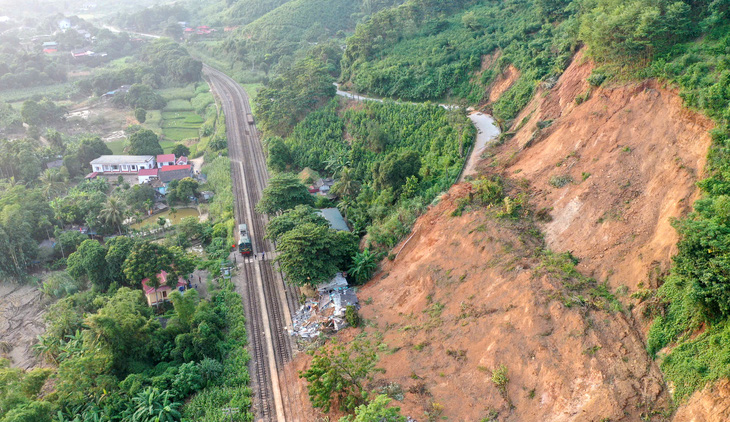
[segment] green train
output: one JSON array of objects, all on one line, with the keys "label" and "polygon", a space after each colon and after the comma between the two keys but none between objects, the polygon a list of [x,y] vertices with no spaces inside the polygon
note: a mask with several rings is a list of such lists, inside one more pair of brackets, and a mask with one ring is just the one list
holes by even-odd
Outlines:
[{"label": "green train", "polygon": [[246,224],[239,224],[239,242],[238,247],[239,251],[242,256],[251,256],[253,253],[252,245],[251,241]]}]

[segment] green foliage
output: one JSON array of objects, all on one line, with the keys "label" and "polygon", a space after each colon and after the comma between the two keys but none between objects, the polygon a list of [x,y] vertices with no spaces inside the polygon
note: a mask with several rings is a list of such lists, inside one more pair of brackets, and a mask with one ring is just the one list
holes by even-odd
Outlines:
[{"label": "green foliage", "polygon": [[39,102],[28,100],[23,103],[20,112],[22,118],[25,123],[36,126],[50,126],[59,121],[66,111],[65,108],[57,106],[54,102],[47,100],[43,100]]},{"label": "green foliage", "polygon": [[360,326],[361,320],[356,308],[350,305],[346,307],[345,316],[345,321],[352,327],[356,328]]},{"label": "green foliage", "polygon": [[[144,84],[133,84],[129,89],[124,99],[127,105],[135,109],[150,110],[155,110],[163,108],[165,105],[164,99],[149,86]],[[138,117],[137,110],[135,110],[135,116],[140,123],[144,123],[146,119],[146,112],[144,115],[140,112],[139,117],[144,117],[140,120]]]},{"label": "green foliage", "polygon": [[381,394],[377,396],[371,401],[369,403],[358,406],[355,410],[355,416],[347,416],[340,419],[340,422],[369,422],[373,421],[384,422],[406,422],[406,417],[402,416],[398,407],[387,407],[391,400],[389,397]]},{"label": "green foliage", "polygon": [[292,161],[291,152],[282,138],[278,137],[268,138],[266,142],[267,148],[267,167],[276,172],[285,172]]},{"label": "green foliage", "polygon": [[90,282],[98,291],[106,291],[110,281],[109,273],[107,272],[106,251],[104,247],[97,241],[88,239],[81,243],[77,250],[68,256],[67,263],[67,268],[68,274],[78,282]]},{"label": "green foliage", "polygon": [[176,144],[174,148],[172,149],[171,153],[175,155],[177,157],[185,156],[186,157],[190,155],[190,149],[186,146],[183,144]]},{"label": "green foliage", "polygon": [[153,243],[145,242],[136,246],[124,263],[122,267],[125,275],[128,281],[132,286],[139,287],[143,279],[150,278],[150,286],[158,287],[159,280],[157,276],[162,270],[168,273],[167,279],[170,287],[175,288],[178,280],[178,276],[187,276],[194,268],[190,268],[190,264],[189,259],[174,248],[169,248]]},{"label": "green foliage", "polygon": [[266,227],[266,237],[278,243],[282,236],[296,227],[302,224],[309,223],[324,227],[329,227],[328,221],[323,217],[317,213],[315,209],[307,205],[298,205],[295,207],[285,211],[281,214],[271,219]]},{"label": "green foliage", "polygon": [[275,79],[265,88],[259,91],[254,102],[257,118],[257,122],[264,132],[276,135],[285,135],[300,120],[308,113],[334,96],[336,90],[333,84],[334,80],[322,62],[312,58],[308,58],[297,61],[292,68]]},{"label": "green foliage", "polygon": [[352,265],[348,271],[348,275],[353,278],[355,284],[363,284],[370,279],[378,264],[379,256],[367,248],[360,252],[356,253],[352,261]]},{"label": "green foliage", "polygon": [[155,155],[163,154],[163,150],[159,143],[159,137],[153,132],[147,129],[143,129],[136,132],[130,136],[129,141],[130,146],[129,151],[130,155]]},{"label": "green foliage", "polygon": [[277,173],[272,176],[269,183],[263,191],[262,196],[256,206],[256,211],[260,213],[273,214],[291,209],[299,205],[303,205],[314,206],[314,200],[306,188],[295,174],[287,173]]},{"label": "green foliage", "polygon": [[170,393],[168,390],[161,392],[159,390],[150,387],[140,392],[133,398],[136,408],[131,420],[133,422],[171,422],[180,420],[181,415],[178,410],[181,406],[181,403],[173,401],[170,397]]},{"label": "green foliage", "polygon": [[326,226],[308,222],[299,225],[283,234],[278,242],[277,249],[280,253],[276,260],[280,265],[289,282],[296,285],[316,285],[329,280],[339,271],[343,271],[349,267],[352,257],[357,250],[357,237],[350,233],[331,229]]},{"label": "green foliage", "polygon": [[657,1],[651,0],[599,0],[581,17],[580,36],[589,46],[591,55],[598,61],[613,61],[634,65],[636,61],[651,59],[655,55],[664,53],[675,43],[685,41],[692,33],[690,17],[690,7],[686,2],[666,0]]},{"label": "green foliage", "polygon": [[[464,98],[475,104],[480,101],[485,90],[481,83],[488,84],[495,72],[512,63],[522,74],[521,80],[505,94],[511,99],[502,99],[495,108],[495,116],[505,119],[511,118],[526,104],[537,81],[559,74],[565,67],[576,42],[576,19],[564,15],[559,6],[552,4],[546,9],[544,1],[520,0],[480,2],[461,0],[442,2],[426,0],[410,0],[401,6],[382,11],[358,26],[355,35],[349,39],[342,61],[343,81],[351,81],[357,91],[373,93],[384,96],[417,100],[440,99],[446,97]],[[481,81],[472,78],[474,72],[480,70],[482,56],[493,53],[499,49],[501,57],[493,66],[492,71],[485,72]]]},{"label": "green foliage", "polygon": [[308,384],[307,389],[313,407],[320,409],[325,413],[329,412],[333,403],[339,403],[340,411],[352,412],[359,406],[365,403],[365,384],[372,379],[373,373],[376,369],[377,355],[375,346],[369,340],[357,339],[346,345],[335,342],[329,346],[325,346],[310,353],[313,357],[308,370],[300,372],[299,377],[307,380]]}]

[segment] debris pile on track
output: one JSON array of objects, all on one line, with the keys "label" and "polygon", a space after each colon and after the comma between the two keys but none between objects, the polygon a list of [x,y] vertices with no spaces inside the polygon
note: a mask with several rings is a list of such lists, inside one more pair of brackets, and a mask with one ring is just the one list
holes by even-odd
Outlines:
[{"label": "debris pile on track", "polygon": [[290,335],[300,337],[304,339],[316,339],[322,332],[333,333],[347,327],[345,316],[347,307],[352,306],[358,309],[359,303],[354,289],[350,288],[342,273],[338,273],[329,283],[322,284],[317,287],[318,299],[308,298],[293,317]]}]

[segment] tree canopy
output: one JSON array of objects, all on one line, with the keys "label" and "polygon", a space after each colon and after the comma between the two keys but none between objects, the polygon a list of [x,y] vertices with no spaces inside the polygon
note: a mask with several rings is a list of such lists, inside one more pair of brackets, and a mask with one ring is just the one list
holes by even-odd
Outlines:
[{"label": "tree canopy", "polygon": [[159,137],[152,131],[147,129],[143,129],[136,132],[130,136],[129,141],[130,146],[129,149],[129,154],[134,155],[155,155],[163,154],[163,150],[159,143]]},{"label": "tree canopy", "polygon": [[295,174],[287,173],[274,174],[270,179],[268,185],[263,191],[261,199],[256,205],[256,210],[261,213],[273,214],[293,208],[298,205],[305,205],[314,206],[314,200],[312,196],[304,185]]}]

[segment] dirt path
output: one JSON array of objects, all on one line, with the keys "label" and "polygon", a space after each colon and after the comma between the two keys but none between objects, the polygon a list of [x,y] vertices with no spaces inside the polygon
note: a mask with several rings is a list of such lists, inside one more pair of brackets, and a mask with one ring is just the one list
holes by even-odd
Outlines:
[{"label": "dirt path", "polygon": [[12,366],[28,369],[38,365],[40,361],[34,357],[31,347],[36,341],[37,336],[45,333],[45,325],[43,318],[46,307],[43,299],[43,295],[35,286],[27,285],[20,285],[3,282],[0,287],[0,356],[10,358]]}]

